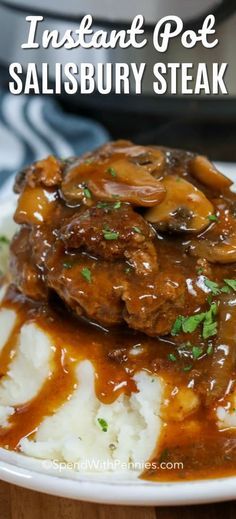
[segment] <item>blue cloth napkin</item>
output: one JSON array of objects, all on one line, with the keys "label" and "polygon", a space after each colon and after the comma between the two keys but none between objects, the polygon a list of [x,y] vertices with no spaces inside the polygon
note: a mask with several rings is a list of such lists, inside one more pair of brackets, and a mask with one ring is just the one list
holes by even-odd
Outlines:
[{"label": "blue cloth napkin", "polygon": [[54,154],[59,157],[66,157],[83,153],[101,145],[109,139],[109,134],[99,123],[80,116],[75,116],[64,112],[56,100],[50,97],[38,96],[16,96],[0,91],[0,187],[9,176],[23,168],[24,166],[49,155]]}]

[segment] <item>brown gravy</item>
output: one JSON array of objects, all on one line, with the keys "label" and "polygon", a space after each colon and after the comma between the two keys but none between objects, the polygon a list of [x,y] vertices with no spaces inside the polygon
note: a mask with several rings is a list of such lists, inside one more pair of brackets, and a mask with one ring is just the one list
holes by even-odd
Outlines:
[{"label": "brown gravy", "polygon": [[[0,355],[1,377],[6,374],[10,362],[14,354],[19,331],[24,322],[34,322],[47,332],[55,347],[55,356],[51,376],[46,382],[36,398],[24,405],[18,407],[10,420],[10,427],[0,429],[0,445],[5,448],[18,450],[19,441],[24,437],[33,435],[44,417],[54,413],[75,389],[77,383],[74,369],[79,360],[89,359],[95,367],[96,393],[100,400],[108,404],[112,402],[122,393],[129,395],[132,391],[136,391],[135,383],[132,379],[134,373],[141,369],[145,369],[150,373],[163,377],[165,381],[171,383],[171,388],[187,386],[194,375],[178,369],[174,363],[167,360],[169,352],[173,351],[173,340],[149,338],[140,333],[125,328],[106,331],[96,326],[92,326],[84,321],[79,321],[66,311],[64,307],[53,305],[44,306],[34,303],[18,293],[12,285],[6,294],[1,307],[14,309],[17,313],[18,319],[11,335]],[[165,415],[166,419],[157,451],[153,456],[152,467],[143,474],[142,478],[158,481],[167,481],[228,476],[235,474],[236,452],[236,436],[232,430],[221,431],[217,429],[212,411],[202,406],[194,414],[182,421],[171,421],[171,400]],[[142,347],[142,354],[131,356],[130,349]],[[164,462],[169,468],[161,471],[160,464]],[[199,363],[210,362],[209,359],[202,359]]]}]

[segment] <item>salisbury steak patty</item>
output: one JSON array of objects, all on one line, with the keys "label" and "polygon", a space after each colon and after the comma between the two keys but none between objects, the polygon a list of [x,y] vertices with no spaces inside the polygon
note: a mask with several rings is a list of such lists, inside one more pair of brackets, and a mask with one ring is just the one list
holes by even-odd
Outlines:
[{"label": "salisbury steak patty", "polygon": [[204,260],[190,245],[200,241],[203,229],[209,242],[214,234],[214,216],[222,189],[229,189],[223,176],[208,162],[212,177],[212,186],[204,184],[201,168],[206,169],[207,163],[190,153],[160,148],[136,146],[128,142],[118,140],[82,157],[61,161],[53,157],[37,162],[17,176],[16,190],[20,194],[15,219],[21,227],[11,246],[11,271],[14,282],[20,290],[29,297],[40,301],[49,297],[55,291],[74,313],[106,326],[125,322],[131,327],[151,335],[164,335],[169,333],[178,315],[186,315],[205,308],[207,295],[199,282],[199,261]]}]

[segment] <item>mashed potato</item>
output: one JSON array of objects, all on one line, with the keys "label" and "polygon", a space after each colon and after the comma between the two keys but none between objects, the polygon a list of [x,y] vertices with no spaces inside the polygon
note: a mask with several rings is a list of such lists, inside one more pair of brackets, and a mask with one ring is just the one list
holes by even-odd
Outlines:
[{"label": "mashed potato", "polygon": [[[157,377],[150,376],[144,371],[140,371],[134,378],[139,391],[129,397],[122,395],[113,403],[109,405],[102,404],[96,396],[94,385],[94,370],[90,361],[79,362],[76,369],[77,379],[77,384],[74,391],[52,416],[45,417],[39,426],[35,435],[31,438],[24,438],[20,444],[21,452],[30,456],[47,459],[53,459],[74,464],[77,470],[92,471],[117,470],[128,466],[135,470],[140,472],[153,452],[161,430],[160,408],[163,396],[163,382]],[[0,423],[2,427],[12,426],[8,423],[9,417],[13,415],[17,406],[24,404],[36,397],[46,380],[50,378],[55,348],[46,333],[33,323],[27,323],[22,326],[19,336],[16,353],[10,365],[7,375],[2,378],[0,384]],[[0,312],[0,326],[1,330],[0,349],[2,349],[15,325],[17,315],[14,311],[3,308]],[[107,430],[100,424],[106,424]]]},{"label": "mashed potato", "polygon": [[[96,397],[94,386],[94,372],[92,364],[87,360],[78,365],[77,370],[78,386],[67,402],[52,416],[45,418],[38,430],[33,441],[26,438],[21,441],[21,451],[33,457],[55,459],[73,463],[87,471],[91,470],[104,471],[105,466],[110,471],[133,464],[133,468],[139,470],[150,457],[155,447],[161,428],[161,421],[159,417],[162,394],[162,385],[156,376],[155,380],[144,372],[137,374],[135,378],[139,392],[132,394],[130,398],[122,395],[113,403],[109,405],[102,404]],[[106,424],[107,431],[102,429],[101,423]]]}]

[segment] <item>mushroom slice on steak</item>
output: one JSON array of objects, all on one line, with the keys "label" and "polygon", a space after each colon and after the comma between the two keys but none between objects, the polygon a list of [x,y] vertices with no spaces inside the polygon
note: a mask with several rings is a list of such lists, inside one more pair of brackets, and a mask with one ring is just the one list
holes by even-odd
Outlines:
[{"label": "mushroom slice on steak", "polygon": [[160,181],[152,176],[144,167],[139,164],[135,163],[127,157],[115,153],[112,157],[99,162],[90,162],[89,159],[83,162],[76,163],[67,170],[61,188],[62,194],[65,200],[73,204],[78,203],[82,201],[91,203],[93,199],[102,201],[111,202],[117,199],[123,202],[128,202],[135,206],[145,206],[149,207],[157,204],[161,202],[165,195],[165,187]]},{"label": "mushroom slice on steak", "polygon": [[163,182],[162,182],[166,190],[166,195],[163,201],[158,205],[149,209],[146,211],[145,218],[157,228],[164,231],[183,232],[183,231],[194,232],[199,232],[206,228],[209,224],[209,216],[213,214],[214,210],[213,206],[203,193],[190,183],[184,179],[173,175],[164,178]]},{"label": "mushroom slice on steak", "polygon": [[201,183],[206,186],[211,188],[217,191],[221,191],[226,188],[230,187],[234,183],[230,179],[226,177],[220,172],[216,168],[206,157],[199,155],[194,157],[190,164],[190,171],[191,175]]}]

